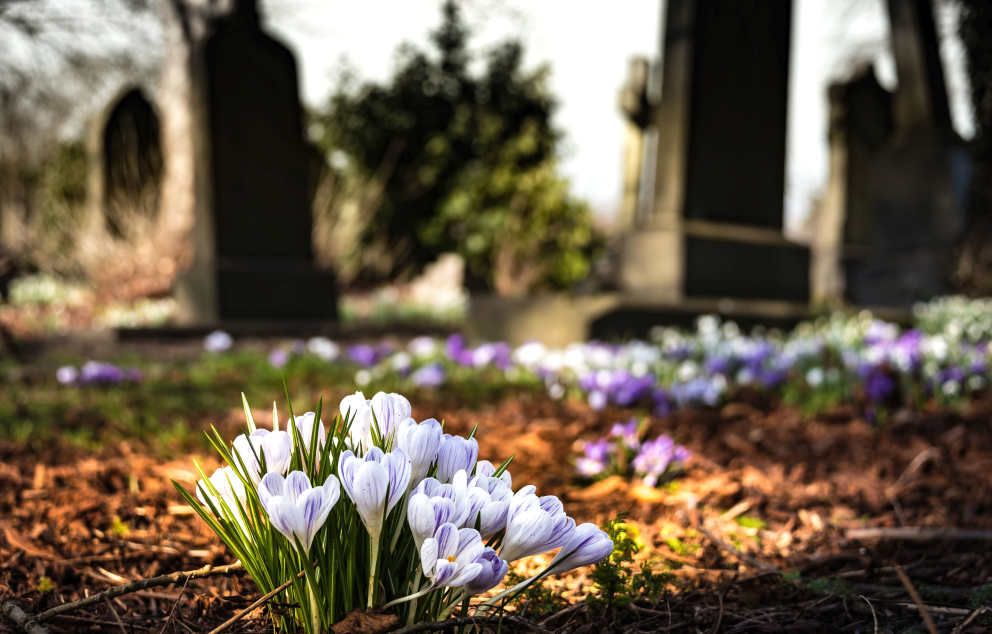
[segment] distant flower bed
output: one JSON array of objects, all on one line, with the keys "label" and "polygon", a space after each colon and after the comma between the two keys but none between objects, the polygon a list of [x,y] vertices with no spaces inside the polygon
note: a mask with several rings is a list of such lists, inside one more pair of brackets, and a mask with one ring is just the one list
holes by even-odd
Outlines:
[{"label": "distant flower bed", "polygon": [[[918,327],[907,329],[875,319],[867,311],[856,316],[838,314],[801,324],[790,333],[758,328],[746,335],[732,322],[723,323],[714,316],[700,317],[693,332],[660,327],[653,330],[651,340],[612,344],[597,342],[576,343],[557,350],[533,341],[514,348],[504,342],[484,342],[470,346],[459,334],[443,339],[419,337],[400,345],[394,340],[346,344],[320,337],[290,342],[268,351],[268,365],[281,371],[302,358],[307,363],[326,363],[353,377],[356,387],[393,385],[405,389],[435,389],[457,385],[495,386],[516,385],[545,389],[550,398],[583,397],[596,411],[609,406],[650,411],[660,416],[691,407],[717,407],[747,392],[796,404],[808,412],[821,411],[843,402],[856,406],[870,421],[881,421],[900,408],[961,407],[986,390],[992,377],[992,302],[944,298],[917,307]],[[218,331],[204,339],[204,348],[212,355],[225,355],[235,343],[231,335]]]},{"label": "distant flower bed", "polygon": [[96,385],[117,385],[125,383],[141,383],[143,376],[137,368],[122,368],[113,364],[94,361],[89,361],[77,369],[75,366],[61,366],[56,373],[56,379],[60,384],[81,386]]}]

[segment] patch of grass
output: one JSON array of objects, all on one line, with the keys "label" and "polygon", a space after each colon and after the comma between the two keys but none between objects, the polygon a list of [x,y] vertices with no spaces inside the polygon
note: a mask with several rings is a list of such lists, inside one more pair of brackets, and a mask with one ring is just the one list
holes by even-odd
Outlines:
[{"label": "patch of grass", "polygon": [[974,609],[978,609],[985,606],[992,606],[992,584],[988,584],[970,593],[971,604]]},{"label": "patch of grass", "polygon": [[690,556],[699,550],[700,546],[698,544],[690,543],[686,543],[679,539],[674,537],[664,538],[664,542],[672,551],[681,556]]},{"label": "patch of grass", "polygon": [[767,523],[761,519],[757,517],[746,515],[741,515],[736,518],[735,521],[739,526],[746,528],[752,528],[760,530],[763,530],[767,529]]}]

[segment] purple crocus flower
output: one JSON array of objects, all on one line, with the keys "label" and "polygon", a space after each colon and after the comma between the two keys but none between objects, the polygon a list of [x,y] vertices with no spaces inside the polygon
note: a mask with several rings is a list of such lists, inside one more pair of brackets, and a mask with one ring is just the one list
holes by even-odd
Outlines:
[{"label": "purple crocus flower", "polygon": [[348,347],[348,356],[351,361],[363,367],[370,367],[376,364],[378,357],[376,349],[371,346],[363,344],[359,344]]},{"label": "purple crocus flower", "polygon": [[443,366],[439,363],[433,363],[422,367],[413,373],[410,378],[414,385],[425,388],[431,388],[438,387],[444,384],[446,380],[446,375]]},{"label": "purple crocus flower", "polygon": [[576,527],[569,540],[561,548],[552,561],[548,568],[551,574],[560,574],[568,572],[577,568],[599,562],[605,559],[613,552],[614,544],[603,530],[591,523],[586,523]]},{"label": "purple crocus flower", "polygon": [[80,371],[78,381],[80,385],[116,385],[121,383],[127,378],[124,370],[112,364],[94,361],[90,361],[83,365]]},{"label": "purple crocus flower", "polygon": [[895,383],[882,368],[873,368],[864,375],[864,388],[866,396],[874,403],[881,403],[888,400],[895,390]]},{"label": "purple crocus flower", "polygon": [[508,570],[508,564],[500,558],[492,548],[486,548],[484,552],[474,561],[481,565],[481,571],[474,579],[463,586],[469,596],[483,593],[497,586],[505,576]]},{"label": "purple crocus flower", "polygon": [[622,439],[623,445],[629,449],[636,449],[640,447],[639,430],[638,422],[634,419],[630,419],[626,424],[617,422],[613,425],[609,434],[609,438],[618,438]]},{"label": "purple crocus flower", "polygon": [[654,486],[667,469],[673,458],[675,446],[674,442],[670,437],[663,435],[652,441],[645,442],[641,448],[640,452],[634,460],[633,465],[635,472],[643,478],[645,485]]},{"label": "purple crocus flower", "polygon": [[593,477],[602,473],[609,467],[610,447],[610,443],[605,437],[595,442],[586,442],[583,446],[584,456],[577,459],[576,464],[576,469],[579,474],[586,477]]},{"label": "purple crocus flower", "polygon": [[271,366],[275,368],[282,368],[288,363],[290,354],[287,350],[281,349],[276,349],[271,351],[268,357],[268,361]]}]

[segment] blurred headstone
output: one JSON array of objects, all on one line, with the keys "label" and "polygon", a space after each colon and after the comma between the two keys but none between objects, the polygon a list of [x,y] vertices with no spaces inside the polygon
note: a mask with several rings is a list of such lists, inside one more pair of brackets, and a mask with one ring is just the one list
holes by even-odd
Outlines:
[{"label": "blurred headstone", "polygon": [[873,228],[872,164],[892,133],[892,95],[878,83],[873,67],[869,66],[858,71],[847,81],[831,85],[829,89],[829,142],[830,152],[828,185],[823,201],[816,213],[812,244],[813,260],[812,272],[813,298],[815,304],[836,307],[843,303],[845,285],[844,260],[863,258],[871,249]]},{"label": "blurred headstone", "polygon": [[846,298],[858,305],[908,307],[915,302],[951,292],[950,280],[955,244],[964,223],[965,204],[970,178],[970,161],[965,144],[953,131],[934,21],[931,0],[888,0],[898,84],[893,103],[894,131],[871,163],[871,223],[863,254],[845,258]]},{"label": "blurred headstone", "polygon": [[625,119],[623,182],[623,190],[618,225],[619,230],[630,230],[635,225],[642,184],[642,174],[646,129],[650,123],[651,111],[648,95],[648,85],[650,66],[648,59],[641,57],[631,59],[627,79],[619,94],[619,105]]},{"label": "blurred headstone", "polygon": [[296,64],[289,50],[262,31],[255,0],[212,2],[181,0],[166,8],[167,67],[163,73],[163,89],[175,91],[173,128],[166,131],[167,148],[176,152],[167,158],[166,200],[190,206],[193,219],[194,265],[176,282],[181,323],[202,324],[223,321],[316,321],[336,319],[336,291],[332,274],[314,268],[312,247],[311,176],[313,155],[304,141]]},{"label": "blurred headstone", "polygon": [[792,0],[669,0],[665,25],[661,100],[652,113],[657,140],[653,206],[625,240],[620,267],[619,283],[625,291],[661,301],[679,301],[689,298],[767,299],[806,302],[809,296],[809,254],[806,248],[790,242],[782,235],[785,164],[786,111]]}]

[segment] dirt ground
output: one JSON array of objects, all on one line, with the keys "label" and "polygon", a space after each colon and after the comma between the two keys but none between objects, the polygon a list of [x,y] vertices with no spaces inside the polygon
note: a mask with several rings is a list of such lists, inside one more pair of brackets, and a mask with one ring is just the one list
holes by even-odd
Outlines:
[{"label": "dirt ground", "polygon": [[[651,434],[668,433],[695,453],[686,473],[674,484],[653,490],[614,478],[586,487],[574,479],[572,459],[581,440],[594,440],[631,413],[618,410],[592,411],[584,404],[524,395],[472,410],[439,398],[414,402],[415,418],[435,417],[460,434],[477,425],[481,457],[498,463],[511,454],[514,487],[533,482],[541,494],[558,494],[575,520],[601,523],[620,514],[637,527],[645,546],[635,559],[674,576],[670,591],[656,603],[638,602],[619,610],[593,611],[580,602],[590,586],[587,569],[552,582],[552,589],[574,606],[551,615],[528,614],[533,625],[504,624],[505,631],[615,632],[904,632],[985,632],[992,620],[979,606],[992,604],[992,548],[992,402],[979,403],[966,413],[897,414],[884,428],[876,428],[843,409],[805,419],[796,411],[757,401],[731,403],[720,410],[690,411],[650,421]],[[194,458],[209,472],[218,464],[211,455],[153,458],[140,445],[123,443],[92,452],[53,443],[39,455],[16,443],[0,441],[0,604],[12,600],[29,614],[136,579],[231,562],[231,557],[171,487],[170,478],[192,490],[196,480]],[[248,577],[220,576],[130,594],[47,621],[50,631],[120,631],[118,616],[129,631],[162,631],[171,610],[176,631],[207,632],[258,597]],[[925,540],[879,538],[850,531],[901,527],[970,530]],[[261,631],[269,627],[263,608],[232,626],[230,632]],[[235,435],[243,413],[232,408],[220,431],[228,437]],[[13,632],[11,623],[0,618],[0,632]]]}]

